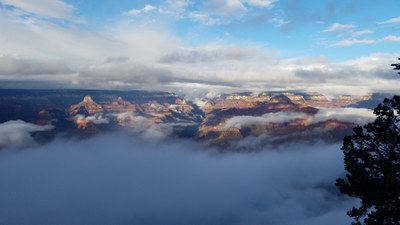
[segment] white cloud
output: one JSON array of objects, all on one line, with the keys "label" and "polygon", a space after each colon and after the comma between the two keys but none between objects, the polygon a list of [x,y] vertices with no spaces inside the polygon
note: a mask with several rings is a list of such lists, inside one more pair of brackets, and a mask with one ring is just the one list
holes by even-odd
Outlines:
[{"label": "white cloud", "polygon": [[123,13],[126,15],[137,15],[143,13],[148,13],[157,9],[158,8],[154,6],[149,4],[147,4],[141,9],[132,9],[126,12]]},{"label": "white cloud", "polygon": [[382,41],[398,42],[400,41],[400,36],[392,35],[387,35],[389,36],[384,36],[386,37],[382,38]]},{"label": "white cloud", "polygon": [[163,123],[155,124],[147,118],[143,116],[138,116],[133,112],[125,112],[123,113],[114,113],[108,115],[116,118],[119,124],[127,128],[126,130],[133,133],[143,139],[152,141],[156,140],[158,141],[168,137],[173,133],[173,125],[177,124],[173,124]]},{"label": "white cloud", "polygon": [[72,5],[68,4],[61,0],[28,0],[30,1],[22,0],[0,0],[1,4],[12,6],[25,12],[34,14],[37,16],[44,18],[60,19],[65,20],[72,22],[76,22],[80,23],[84,22],[84,20],[75,16],[74,13],[74,8]]},{"label": "white cloud", "polygon": [[360,124],[372,121],[375,117],[372,110],[367,109],[351,108],[332,108],[326,109],[321,107],[316,115],[309,115],[305,113],[299,112],[288,112],[284,111],[275,113],[268,113],[258,117],[254,116],[236,116],[228,119],[222,129],[227,129],[232,127],[240,129],[246,127],[267,125],[273,123],[284,123],[299,119],[304,120],[309,124],[321,122],[332,119],[336,119],[342,121]]},{"label": "white cloud", "polygon": [[239,16],[247,10],[246,8],[240,0],[206,0],[208,1],[204,1],[205,10],[221,16],[224,16],[235,15],[236,18],[239,14]]},{"label": "white cloud", "polygon": [[67,141],[59,140],[42,147],[19,152],[0,151],[0,219],[5,224],[61,224],[151,224],[155,225],[168,224],[220,224],[319,225],[350,224],[350,218],[345,214],[356,201],[339,194],[333,184],[335,179],[343,175],[343,156],[339,145],[295,146],[286,146],[281,149],[259,149],[264,151],[253,153],[219,154],[194,142],[158,141],[144,141],[120,134],[114,134],[81,141]]},{"label": "white cloud", "polygon": [[320,108],[317,114],[311,119],[313,123],[315,123],[325,121],[331,119],[335,119],[343,121],[348,122],[359,124],[370,122],[376,118],[376,117],[373,112],[374,111],[369,109],[355,108],[330,108],[328,109],[324,108]]},{"label": "white cloud", "polygon": [[368,34],[371,34],[372,32],[373,31],[366,29],[368,30],[353,31],[349,31],[347,35],[354,36],[360,36]]},{"label": "white cloud", "polygon": [[156,9],[156,7],[149,4],[145,5],[146,6],[142,9],[143,11],[144,12],[148,12],[152,11]]},{"label": "white cloud", "polygon": [[384,21],[378,22],[376,23],[378,24],[391,24],[400,23],[400,17],[394,17],[396,18],[392,18]]},{"label": "white cloud", "polygon": [[331,26],[321,32],[333,32],[347,30],[355,28],[355,25],[351,24],[345,24],[335,23],[331,25]]},{"label": "white cloud", "polygon": [[161,140],[166,138],[170,136],[173,132],[173,128],[171,125],[167,124],[157,124],[147,127],[141,135],[141,137],[150,141]]},{"label": "white cloud", "polygon": [[260,50],[255,47],[247,46],[249,47],[233,46],[211,45],[209,46],[204,46],[196,48],[178,48],[169,54],[162,57],[161,62],[168,63],[217,63],[227,61],[243,61],[250,60],[256,58],[263,54]]},{"label": "white cloud", "polygon": [[178,13],[185,11],[186,8],[190,5],[191,1],[192,0],[166,0],[166,5],[168,9]]},{"label": "white cloud", "polygon": [[275,17],[277,18],[273,18],[269,21],[272,22],[274,24],[276,25],[274,26],[281,27],[291,22],[286,20],[285,20],[281,18],[279,18]]},{"label": "white cloud", "polygon": [[76,115],[71,119],[76,120],[82,120],[93,123],[94,124],[107,124],[109,123],[109,119],[104,117],[102,113],[97,113],[94,115],[90,116],[86,116],[79,114]]},{"label": "white cloud", "polygon": [[40,131],[44,131],[48,130],[53,129],[53,126],[49,125],[42,126],[29,123],[20,120],[12,121],[14,120],[3,123],[0,124],[0,149],[5,147],[10,148],[17,148],[26,147],[35,144],[34,140],[31,135],[32,132]]},{"label": "white cloud", "polygon": [[[122,52],[126,51],[116,39],[112,40],[108,37],[90,32],[86,32],[78,29],[68,28],[55,25],[41,20],[37,20],[33,23],[25,23],[25,19],[8,15],[0,14],[0,30],[2,30],[2,34],[0,37],[0,43],[8,43],[0,45],[0,52],[4,55],[10,55],[16,58],[20,58],[33,61],[64,61],[71,65],[84,64],[88,61],[98,60],[103,58],[115,56],[113,53],[117,49]],[[102,46],[100,49],[98,46]]]},{"label": "white cloud", "polygon": [[[341,91],[350,89],[367,91],[374,90],[395,90],[400,81],[389,79],[390,64],[379,64],[348,65],[344,62],[334,63],[308,59],[311,57],[299,57],[294,60],[281,58],[281,53],[253,43],[242,43],[225,44],[224,40],[195,45],[173,34],[168,24],[145,24],[128,17],[124,17],[110,29],[102,33],[64,27],[42,21],[28,23],[17,15],[0,14],[0,43],[8,43],[0,45],[0,61],[1,81],[14,80],[34,80],[40,82],[57,82],[67,87],[84,88],[140,88],[178,91],[183,86],[191,93],[193,88],[200,90],[242,89],[259,91],[267,89],[320,89],[331,92],[339,86]],[[355,44],[368,44],[374,41],[369,39],[349,39],[335,45],[340,46],[349,46]],[[396,54],[377,57],[386,61],[397,58]],[[185,0],[180,7],[184,10],[189,3]],[[211,19],[220,19],[218,15],[212,13]],[[198,18],[209,19],[199,12]],[[370,79],[363,79],[366,73]]]},{"label": "white cloud", "polygon": [[272,5],[275,1],[276,0],[245,0],[244,2],[252,6],[264,7],[268,7]]},{"label": "white cloud", "polygon": [[331,43],[331,47],[345,47],[355,45],[366,45],[375,43],[376,41],[372,39],[352,39],[348,40],[343,40],[336,42],[332,44]]},{"label": "white cloud", "polygon": [[219,19],[213,18],[212,18],[208,15],[204,13],[198,12],[190,12],[188,15],[188,17],[195,21],[205,24],[210,26],[218,24],[220,21]]},{"label": "white cloud", "polygon": [[122,123],[129,123],[133,121],[135,121],[136,117],[133,112],[122,112],[124,113],[120,113],[110,114],[115,117],[116,117],[117,120]]},{"label": "white cloud", "polygon": [[227,129],[231,127],[239,128],[240,129],[244,127],[247,127],[257,125],[264,125],[272,123],[283,123],[298,119],[304,119],[310,117],[303,113],[293,112],[278,112],[276,113],[268,113],[263,115],[259,117],[251,116],[236,116],[231,118],[226,121],[224,126],[223,129]]}]

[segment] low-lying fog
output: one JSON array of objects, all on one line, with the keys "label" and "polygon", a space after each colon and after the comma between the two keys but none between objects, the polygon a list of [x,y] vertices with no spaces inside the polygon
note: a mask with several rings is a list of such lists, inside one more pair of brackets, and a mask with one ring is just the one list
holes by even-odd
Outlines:
[{"label": "low-lying fog", "polygon": [[177,140],[155,140],[133,138],[125,134],[118,133],[101,136],[82,141],[58,140],[43,146],[30,147],[20,150],[7,148],[0,151],[0,224],[133,224],[148,225],[226,224],[311,225],[350,224],[346,212],[356,200],[342,196],[333,185],[336,178],[343,175],[343,158],[340,145],[286,146],[276,149],[268,149],[255,153],[219,153],[196,142]]}]

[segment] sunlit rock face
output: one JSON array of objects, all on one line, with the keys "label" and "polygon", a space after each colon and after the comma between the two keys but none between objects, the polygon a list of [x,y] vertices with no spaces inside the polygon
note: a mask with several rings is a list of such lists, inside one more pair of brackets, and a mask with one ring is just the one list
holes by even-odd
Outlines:
[{"label": "sunlit rock face", "polygon": [[75,105],[72,105],[69,109],[68,111],[70,115],[84,114],[85,115],[93,115],[97,113],[104,112],[103,106],[99,104],[96,103],[91,97],[92,96],[85,96],[81,102]]},{"label": "sunlit rock face", "polygon": [[340,141],[345,135],[350,133],[354,125],[358,124],[360,120],[355,121],[339,118],[336,114],[347,107],[375,107],[385,96],[381,95],[359,96],[344,95],[329,99],[320,93],[283,92],[239,93],[221,95],[214,98],[196,99],[196,104],[175,94],[166,92],[79,90],[22,90],[12,91],[0,90],[0,118],[2,123],[11,120],[20,120],[39,125],[54,125],[54,130],[34,133],[38,137],[44,136],[44,140],[53,138],[60,133],[72,136],[80,136],[84,137],[121,129],[132,132],[136,135],[145,133],[149,137],[162,134],[169,138],[183,137],[194,139],[223,147],[229,147],[253,137],[258,138],[264,137],[263,142],[277,144],[289,141],[308,141],[323,140],[331,142]]},{"label": "sunlit rock face", "polygon": [[263,92],[256,95],[235,93],[224,98],[204,99],[201,108],[205,112],[205,117],[198,130],[196,138],[218,145],[225,145],[238,143],[248,137],[259,137],[264,135],[272,142],[279,143],[291,140],[310,142],[320,139],[331,142],[335,142],[339,141],[346,135],[350,134],[352,129],[357,124],[352,121],[342,121],[338,119],[327,117],[322,120],[318,119],[319,107],[335,109],[357,104],[357,102],[368,100],[369,96],[343,96],[330,100],[322,94],[316,93],[307,94],[284,92]]},{"label": "sunlit rock face", "polygon": [[133,112],[137,111],[137,109],[135,105],[129,102],[124,100],[122,97],[118,97],[116,101],[111,102],[111,104],[106,104],[103,106],[105,110],[105,111],[112,112],[117,112],[115,113],[121,112],[119,113],[128,112]]}]

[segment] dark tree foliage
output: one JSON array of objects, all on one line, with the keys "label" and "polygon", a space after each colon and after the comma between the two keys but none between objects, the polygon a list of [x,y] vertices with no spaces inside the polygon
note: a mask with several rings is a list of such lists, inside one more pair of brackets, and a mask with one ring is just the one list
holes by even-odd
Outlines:
[{"label": "dark tree foliage", "polygon": [[373,112],[377,115],[375,121],[363,126],[354,127],[352,136],[345,137],[343,143],[342,149],[344,153],[345,169],[347,172],[346,179],[337,179],[336,184],[342,193],[361,199],[361,206],[352,208],[347,214],[355,219],[354,225],[400,225],[400,96],[394,96],[393,98],[384,100],[383,104],[378,105]]},{"label": "dark tree foliage", "polygon": [[[400,63],[396,63],[398,64],[392,64],[390,65],[394,67],[394,70],[400,70]],[[400,75],[400,72],[397,73]],[[399,59],[400,61],[400,58]]]}]

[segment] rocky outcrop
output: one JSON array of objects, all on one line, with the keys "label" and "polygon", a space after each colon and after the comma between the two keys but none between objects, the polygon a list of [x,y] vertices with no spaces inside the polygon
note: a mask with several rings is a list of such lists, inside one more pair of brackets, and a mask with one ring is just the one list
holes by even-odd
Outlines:
[{"label": "rocky outcrop", "polygon": [[269,102],[271,103],[284,104],[293,104],[293,102],[285,95],[277,95],[272,97],[271,98]]},{"label": "rocky outcrop", "polygon": [[95,115],[93,114],[104,112],[104,109],[102,105],[98,104],[89,96],[85,96],[81,102],[75,105],[73,105],[69,108],[68,113],[71,115],[75,115],[79,114],[84,115]]},{"label": "rocky outcrop", "polygon": [[[222,95],[215,98],[205,98],[194,104],[171,93],[163,92],[78,90],[32,90],[10,91],[0,90],[0,118],[2,122],[20,119],[29,122],[44,125],[51,124],[55,127],[48,136],[55,137],[57,133],[68,133],[72,135],[83,136],[121,128],[133,130],[137,128],[142,131],[156,124],[167,124],[172,127],[173,131],[171,135],[188,137],[206,141],[213,144],[221,146],[234,144],[249,137],[268,136],[268,142],[274,141],[282,143],[288,140],[308,140],[322,138],[339,141],[355,124],[328,118],[324,121],[314,122],[310,119],[318,112],[318,107],[331,108],[345,107],[349,106],[370,108],[376,106],[385,96],[380,95],[366,96],[353,96],[345,95],[330,99],[318,93],[311,93],[268,91],[257,94],[251,93],[237,93],[229,95]],[[270,122],[253,122],[249,125],[228,126],[227,121],[235,117],[249,117],[259,119],[272,118]],[[273,117],[287,116],[285,120],[273,120]],[[295,115],[304,115],[300,117]]]},{"label": "rocky outcrop", "polygon": [[[173,101],[158,102],[157,100],[153,100],[143,103],[133,103],[120,97],[117,98],[111,102],[101,104],[97,103],[89,96],[85,96],[83,100],[80,103],[70,106],[67,112],[73,122],[78,129],[91,131],[96,130],[92,127],[104,126],[107,122],[110,126],[118,126],[145,129],[143,128],[160,123],[198,123],[201,119],[201,115],[194,113],[194,106],[188,101],[170,94],[168,99],[174,97]],[[137,102],[141,102],[139,98]]]},{"label": "rocky outcrop", "polygon": [[110,112],[120,113],[127,112],[135,112],[136,110],[136,106],[133,104],[129,102],[122,99],[122,97],[118,97],[116,101],[114,101],[110,104],[105,104],[104,107],[105,111]]},{"label": "rocky outcrop", "polygon": [[[197,133],[196,138],[217,145],[229,145],[234,144],[250,136],[257,137],[261,135],[266,135],[273,140],[283,141],[284,137],[298,141],[303,141],[312,140],[313,137],[324,138],[331,141],[339,141],[343,136],[342,134],[348,134],[352,129],[355,124],[336,120],[330,120],[314,123],[311,118],[318,113],[318,108],[313,106],[322,107],[341,107],[354,101],[354,99],[347,96],[339,98],[335,101],[331,101],[321,94],[316,93],[304,95],[284,92],[264,92],[257,95],[245,95],[241,96],[237,94],[231,95],[224,98],[210,99],[204,101],[214,104],[208,104],[206,109],[205,104],[201,105],[205,114],[205,118],[199,128]],[[252,123],[251,125],[235,127],[229,127],[227,122],[232,118],[236,117],[244,120],[248,119],[256,121],[262,121],[266,118],[262,115],[268,115],[268,117],[279,117],[283,115],[294,115],[293,119],[288,118],[281,122],[268,122]],[[296,115],[304,115],[300,117],[296,117]]]}]

